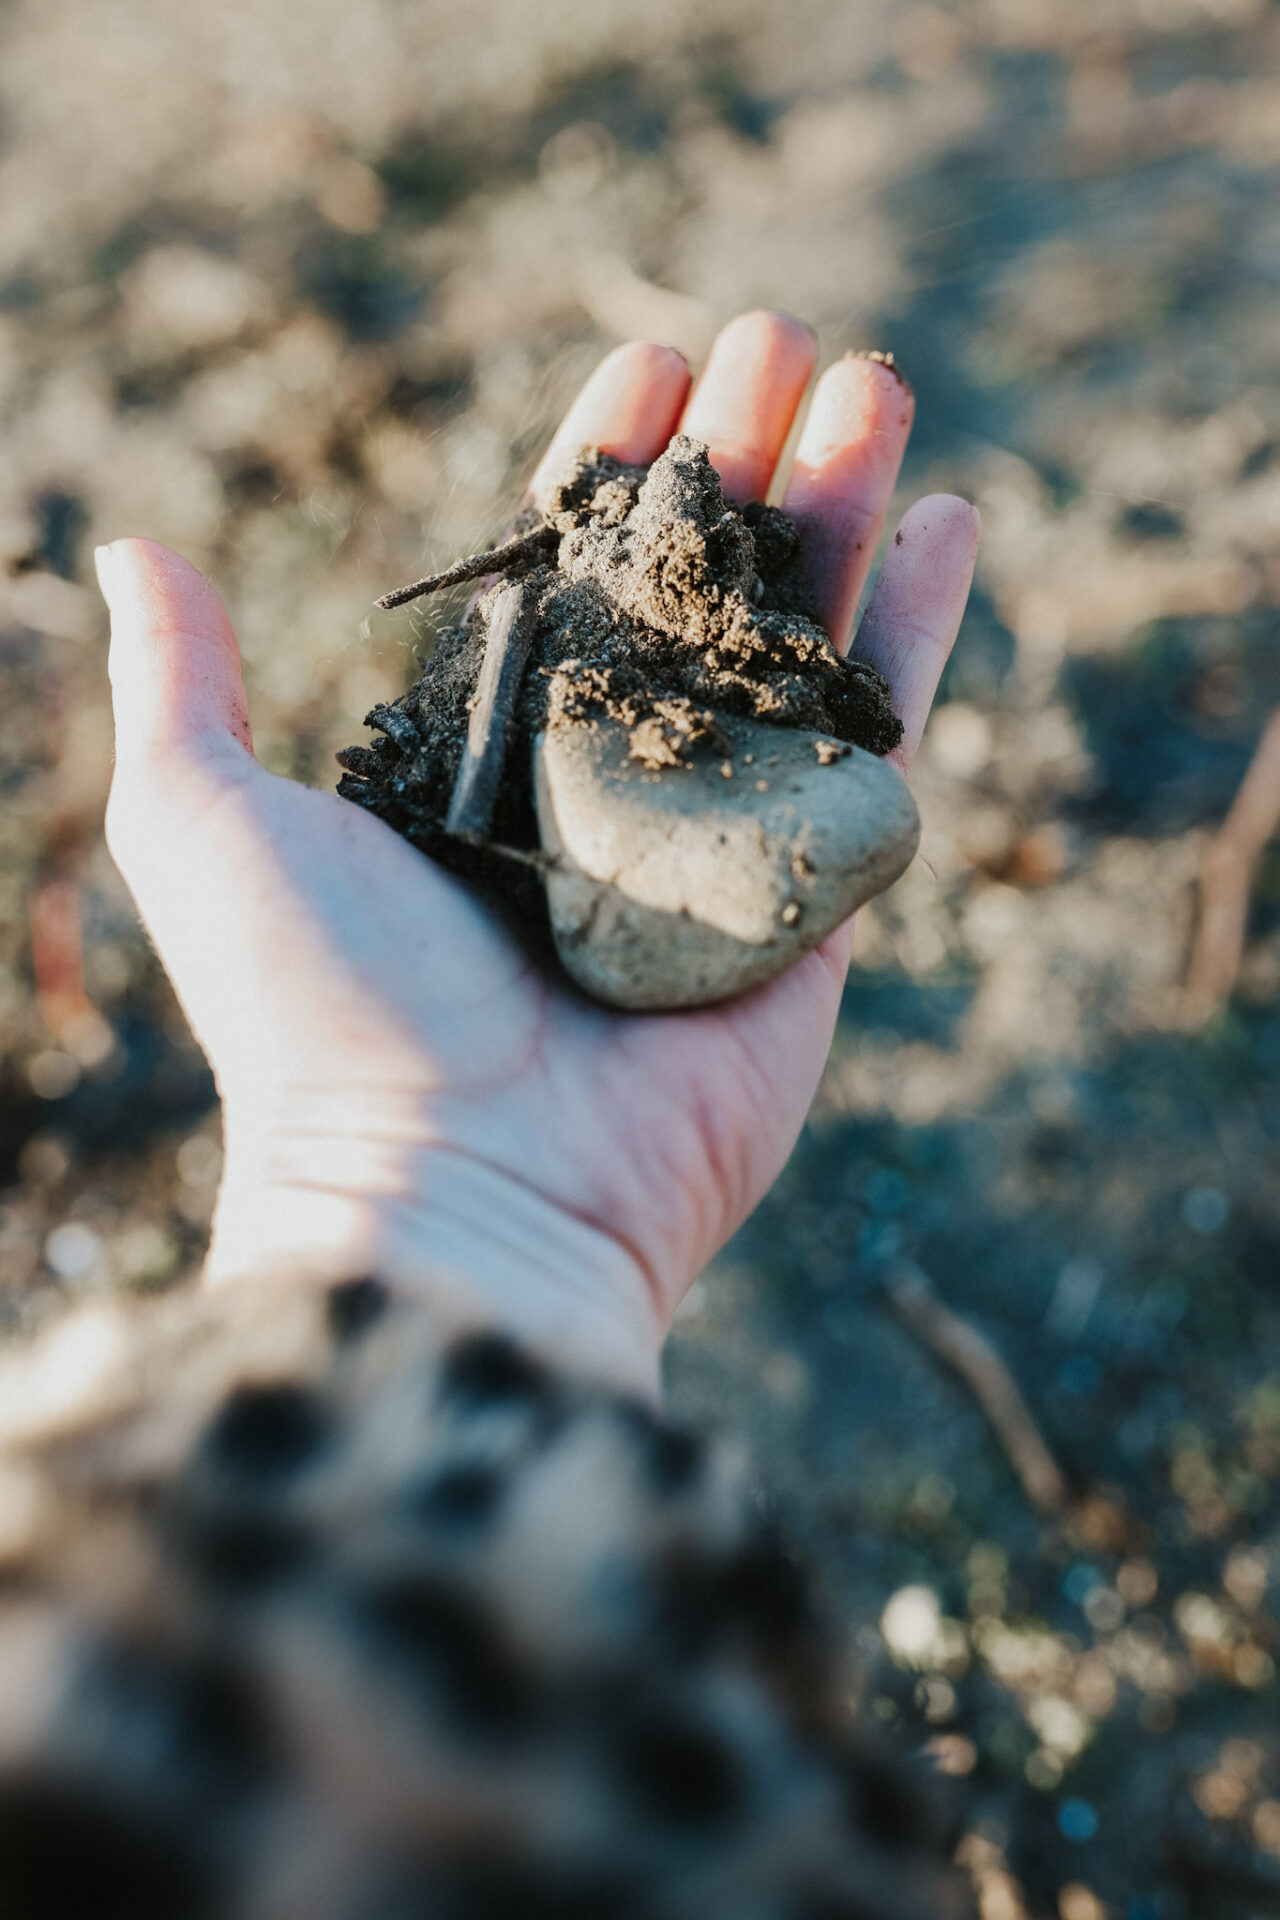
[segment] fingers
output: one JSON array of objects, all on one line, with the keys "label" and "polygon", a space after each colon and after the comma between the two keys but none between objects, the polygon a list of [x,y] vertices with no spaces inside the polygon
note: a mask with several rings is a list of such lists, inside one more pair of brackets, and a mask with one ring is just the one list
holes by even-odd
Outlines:
[{"label": "fingers", "polygon": [[115,715],[117,767],[124,779],[145,778],[153,767],[224,751],[232,742],[251,754],[252,743],[238,650],[226,611],[205,577],[178,556],[149,541],[124,539],[96,551],[98,578],[111,615],[110,674]]},{"label": "fingers", "polygon": [[530,484],[535,494],[544,476],[555,473],[584,446],[597,446],[627,463],[646,464],[658,456],[674,432],[689,389],[690,375],[686,360],[673,348],[635,341],[613,350],[589,377],[554,436]]},{"label": "fingers", "polygon": [[854,653],[877,668],[890,685],[894,706],[904,725],[904,738],[892,757],[905,768],[918,747],[934,694],[960,625],[973,574],[980,532],[978,510],[955,496],[933,494],[916,503],[902,519],[892,539],[871,600],[855,639]]},{"label": "fingers", "polygon": [[817,347],[814,333],[800,321],[782,313],[756,311],[736,317],[716,337],[705,369],[680,422],[680,431],[709,444],[711,460],[720,474],[727,499],[739,502],[764,498],[815,363]]},{"label": "fingers", "polygon": [[914,405],[912,393],[894,369],[864,356],[849,355],[829,368],[818,384],[800,440],[783,507],[801,529],[808,567],[818,593],[820,616],[835,645],[844,651],[893,494],[912,424]]}]

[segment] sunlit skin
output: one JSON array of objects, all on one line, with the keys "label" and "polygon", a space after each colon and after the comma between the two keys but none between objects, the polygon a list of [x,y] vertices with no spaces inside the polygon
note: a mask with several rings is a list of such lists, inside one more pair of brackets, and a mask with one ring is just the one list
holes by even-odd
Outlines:
[{"label": "sunlit skin", "polygon": [[[120,538],[99,553],[99,576],[113,616],[110,661],[118,753],[107,818],[108,841],[216,1076],[225,1114],[226,1166],[205,1274],[209,1283],[300,1265],[322,1277],[380,1268],[645,1390],[655,1387],[660,1346],[681,1295],[775,1179],[797,1137],[828,1051],[849,961],[851,924],[771,985],[719,1009],[665,1016],[610,1015],[534,965],[479,898],[354,804],[270,775],[254,758],[238,650],[228,617],[209,582],[179,557],[147,541]],[[766,491],[815,365],[813,335],[790,317],[761,312],[740,316],[720,333],[698,386],[673,349],[632,343],[609,355],[572,405],[549,454],[594,442],[632,463],[653,460],[678,427],[706,441],[733,500]],[[893,372],[870,359],[843,358],[817,384],[783,502],[802,525],[828,628],[842,646],[871,566],[911,426],[912,398]],[[964,501],[937,494],[912,506],[892,539],[855,648],[887,675],[905,730],[900,763],[914,751],[964,607],[978,542],[978,515]]]}]

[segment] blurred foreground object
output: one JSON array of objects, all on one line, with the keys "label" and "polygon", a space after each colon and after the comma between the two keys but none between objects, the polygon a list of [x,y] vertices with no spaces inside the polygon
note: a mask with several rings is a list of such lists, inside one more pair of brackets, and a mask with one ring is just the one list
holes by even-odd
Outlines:
[{"label": "blurred foreground object", "polygon": [[459,1324],[420,1297],[397,1301],[379,1280],[360,1277],[328,1289],[268,1281],[85,1310],[0,1365],[0,1907],[6,1920],[243,1920],[262,1915],[334,1920],[430,1913],[465,1920],[508,1913],[738,1920],[747,1902],[853,1920],[960,1920],[972,1911],[962,1878],[949,1864],[950,1822],[926,1775],[913,1776],[849,1721],[841,1662],[798,1568],[779,1544],[739,1466],[639,1401],[554,1369],[495,1329]]}]

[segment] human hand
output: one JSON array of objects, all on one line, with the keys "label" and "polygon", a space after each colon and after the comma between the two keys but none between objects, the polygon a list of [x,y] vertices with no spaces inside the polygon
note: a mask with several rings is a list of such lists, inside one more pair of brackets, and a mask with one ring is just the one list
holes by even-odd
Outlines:
[{"label": "human hand", "polygon": [[[662,1338],[687,1285],[768,1189],[797,1137],[829,1048],[850,952],[847,926],[774,983],[724,1007],[671,1015],[616,1015],[592,1004],[529,958],[483,901],[356,805],[272,776],[254,759],[236,639],[208,581],[175,555],[142,540],[120,540],[98,552],[99,576],[113,616],[110,667],[118,739],[107,838],[216,1076],[223,1103],[227,1157],[206,1271],[211,1282],[287,1266],[334,1277],[375,1269],[446,1294],[619,1379],[651,1388]],[[755,312],[726,327],[691,398],[686,363],[672,349],[630,344],[607,357],[571,409],[546,460],[590,442],[637,464],[654,459],[677,427],[708,442],[730,499],[764,495],[815,362],[812,334],[788,317]],[[828,631],[844,640],[875,551],[911,425],[912,397],[890,368],[849,356],[818,382],[784,503],[801,527]],[[888,679],[906,734],[895,759],[910,760],[961,617],[977,548],[977,512],[952,496],[932,496],[910,509],[894,537],[856,646]]]}]

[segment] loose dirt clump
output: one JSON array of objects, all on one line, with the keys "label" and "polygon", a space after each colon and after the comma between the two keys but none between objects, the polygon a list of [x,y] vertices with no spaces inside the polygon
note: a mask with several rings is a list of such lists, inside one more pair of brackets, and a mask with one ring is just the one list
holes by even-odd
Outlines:
[{"label": "loose dirt clump", "polygon": [[[423,676],[394,706],[374,708],[365,721],[384,738],[340,753],[340,793],[375,813],[434,858],[501,893],[523,917],[544,921],[532,774],[533,743],[540,732],[608,717],[628,730],[631,757],[654,772],[732,753],[726,721],[746,719],[823,736],[814,749],[821,765],[839,757],[847,743],[884,756],[902,737],[885,684],[872,667],[840,657],[819,622],[795,526],[779,509],[757,503],[728,506],[705,445],[679,435],[649,468],[586,449],[538,494],[503,547],[387,598],[389,604],[501,567],[502,579],[481,592],[464,624],[444,630]],[[483,757],[493,797],[463,821],[456,796],[467,757]],[[511,583],[519,584],[518,619],[512,617]]]}]

